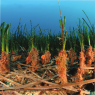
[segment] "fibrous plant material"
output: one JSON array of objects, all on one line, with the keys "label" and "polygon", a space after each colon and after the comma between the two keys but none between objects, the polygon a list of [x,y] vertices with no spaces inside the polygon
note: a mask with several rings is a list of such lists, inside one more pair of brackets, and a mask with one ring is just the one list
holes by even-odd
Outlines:
[{"label": "fibrous plant material", "polygon": [[58,73],[60,78],[61,84],[66,84],[67,82],[66,68],[66,56],[67,58],[66,50],[63,51],[62,49],[59,53],[57,58],[56,59],[56,63],[58,66]]},{"label": "fibrous plant material", "polygon": [[94,53],[92,49],[92,48],[91,44],[87,50],[86,57],[88,58],[87,65],[88,66],[90,67],[92,63],[93,61],[94,63]]},{"label": "fibrous plant material", "polygon": [[0,63],[0,69],[1,73],[8,73],[10,71],[9,60],[8,53],[7,55],[5,51],[2,51]]},{"label": "fibrous plant material", "polygon": [[[77,58],[75,51],[71,48],[69,52],[69,56],[68,57],[70,62],[73,63]],[[70,60],[71,58],[71,62]]]},{"label": "fibrous plant material", "polygon": [[37,49],[34,47],[33,47],[29,53],[28,57],[26,59],[26,64],[31,63],[31,66],[33,66],[32,69],[32,71],[35,71],[39,68],[37,68],[39,65],[39,58]]},{"label": "fibrous plant material", "polygon": [[12,61],[18,61],[16,60],[21,59],[21,55],[12,55]]},{"label": "fibrous plant material", "polygon": [[12,49],[12,57],[11,61],[18,61],[16,60],[21,59],[22,55],[17,55],[16,51],[13,51]]},{"label": "fibrous plant material", "polygon": [[50,62],[51,56],[50,52],[49,51],[45,51],[47,52],[43,55],[41,57],[42,64],[44,64],[44,65]]},{"label": "fibrous plant material", "polygon": [[[85,70],[80,68],[82,67],[86,67],[85,61],[86,61],[84,54],[83,50],[82,53],[81,51],[79,56],[81,56],[79,58],[80,62],[80,66],[77,71],[78,81],[83,81],[83,75],[85,72]],[[80,89],[82,86],[83,85],[79,85]]]}]

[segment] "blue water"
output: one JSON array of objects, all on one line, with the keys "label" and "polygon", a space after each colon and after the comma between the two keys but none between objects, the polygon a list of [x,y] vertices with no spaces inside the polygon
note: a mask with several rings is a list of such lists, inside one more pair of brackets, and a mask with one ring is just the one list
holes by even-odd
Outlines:
[{"label": "blue water", "polygon": [[[11,31],[13,30],[14,32],[19,24],[20,17],[21,19],[21,25],[25,23],[26,23],[27,30],[29,33],[31,28],[30,19],[32,22],[32,27],[36,26],[38,23],[44,33],[44,30],[45,28],[48,33],[51,30],[52,33],[57,34],[60,30],[61,32],[59,20],[60,18],[60,14],[58,0],[0,0],[1,11],[0,14],[1,18],[0,21],[0,25],[3,22],[7,23],[5,24],[11,23]],[[91,23],[95,25],[95,0],[59,0],[61,12],[62,13],[62,17],[63,19],[65,15],[66,16],[66,20],[65,27],[67,31],[68,35],[70,33],[70,29],[72,30],[74,26],[75,29],[79,28],[78,27],[76,23],[76,21],[79,25],[79,21],[78,18],[80,18],[83,22],[82,18],[83,18],[89,23],[85,15],[82,10],[84,10],[87,15],[89,18],[91,22]],[[36,28],[36,33],[40,34],[39,33],[39,27]],[[24,30],[24,27],[23,28]]]}]

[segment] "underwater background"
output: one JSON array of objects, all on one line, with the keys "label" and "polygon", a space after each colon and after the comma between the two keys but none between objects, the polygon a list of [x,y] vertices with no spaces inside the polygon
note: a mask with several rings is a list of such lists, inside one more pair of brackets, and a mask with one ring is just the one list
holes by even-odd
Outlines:
[{"label": "underwater background", "polygon": [[[47,30],[47,34],[51,29],[51,32],[55,34],[59,33],[59,30],[61,33],[61,30],[59,21],[60,17],[61,19],[60,14],[58,0],[0,0],[0,19],[0,25],[2,22],[6,22],[4,23],[7,24],[11,23],[11,31],[15,31],[16,30],[19,23],[20,18],[21,18],[20,25],[24,25],[22,24],[26,23],[26,26],[29,33],[31,28],[30,20],[31,20],[33,28],[39,24],[42,30],[43,33],[45,28],[46,32]],[[67,34],[69,34],[71,29],[72,31],[74,26],[75,30],[76,29],[78,28],[77,23],[79,24],[79,22],[78,18],[80,18],[83,22],[82,18],[86,18],[85,19],[89,24],[89,22],[86,17],[82,10],[86,13],[90,20],[93,25],[95,26],[95,0],[59,0],[60,4],[60,7],[63,20],[65,15],[66,16],[66,20],[65,27],[67,31]],[[36,28],[36,32],[38,35],[40,31],[38,27]]]}]

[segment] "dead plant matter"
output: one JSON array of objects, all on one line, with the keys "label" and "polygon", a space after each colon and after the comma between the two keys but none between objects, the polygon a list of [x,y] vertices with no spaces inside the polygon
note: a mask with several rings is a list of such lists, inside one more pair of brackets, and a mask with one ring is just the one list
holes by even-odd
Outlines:
[{"label": "dead plant matter", "polygon": [[45,51],[47,52],[43,55],[41,57],[42,64],[44,64],[44,65],[50,62],[51,56],[50,52],[49,51]]},{"label": "dead plant matter", "polygon": [[66,68],[66,56],[67,58],[66,50],[61,50],[59,53],[57,58],[56,59],[56,63],[58,66],[58,75],[59,73],[60,80],[62,84],[66,84],[67,82]]},{"label": "dead plant matter", "polygon": [[28,57],[26,59],[26,64],[31,63],[31,66],[33,66],[32,69],[32,71],[35,71],[39,68],[37,68],[39,65],[39,58],[37,49],[34,47],[33,47],[29,53]]},{"label": "dead plant matter", "polygon": [[7,55],[5,51],[2,51],[0,63],[0,69],[1,73],[8,73],[10,71],[9,60],[8,53]]}]

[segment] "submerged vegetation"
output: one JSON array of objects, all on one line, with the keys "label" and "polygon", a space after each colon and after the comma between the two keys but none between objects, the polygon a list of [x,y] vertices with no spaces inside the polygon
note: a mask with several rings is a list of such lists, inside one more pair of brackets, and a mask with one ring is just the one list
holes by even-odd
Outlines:
[{"label": "submerged vegetation", "polygon": [[[6,77],[16,81],[19,83],[13,82],[13,84],[20,86],[18,85],[22,86],[17,88],[13,86],[14,88],[10,87],[5,89],[6,88],[0,88],[0,90],[11,90],[12,89],[17,90],[15,89],[30,90],[51,89],[58,88],[59,92],[61,87],[67,90],[62,90],[65,95],[69,94],[68,90],[78,93],[78,92],[82,95],[84,94],[82,93],[88,94],[93,88],[90,89],[85,87],[88,87],[83,85],[86,84],[95,82],[94,77],[95,69],[94,65],[95,61],[95,26],[91,24],[91,23],[88,17],[84,11],[82,10],[89,22],[88,24],[84,18],[82,18],[82,20],[79,19],[78,29],[72,28],[72,30],[70,30],[70,34],[68,36],[68,31],[65,31],[65,24],[66,16],[64,16],[64,21],[63,21],[61,12],[60,8],[60,4],[59,6],[60,14],[61,19],[59,20],[60,26],[62,33],[60,31],[58,34],[54,34],[50,31],[46,34],[46,30],[44,30],[45,33],[43,33],[39,24],[33,28],[30,20],[31,27],[31,31],[29,34],[26,27],[26,23],[20,26],[20,20],[18,26],[15,32],[11,31],[10,30],[11,24],[6,24],[6,27],[4,21],[0,26],[0,56],[0,75],[1,79],[3,77],[3,80],[5,83],[5,80],[11,82],[5,78],[3,76],[8,73],[10,73],[10,75]],[[40,34],[36,35],[36,28],[39,27],[39,33]],[[27,87],[27,83],[31,84],[32,87]],[[13,77],[17,77],[15,78],[8,77],[11,75]],[[90,91],[84,91],[85,88]],[[15,71],[13,72],[11,74],[11,71]],[[32,77],[29,75],[31,73]],[[16,76],[16,74],[18,75],[20,76]],[[92,86],[94,87],[93,83]],[[21,28],[25,27],[24,28],[24,29]],[[22,73],[25,72],[27,73]],[[30,83],[33,82],[32,84]],[[74,82],[75,84],[72,83]],[[40,85],[39,87],[37,86]],[[39,92],[42,93],[44,92]],[[73,92],[72,95],[74,94]]]}]

